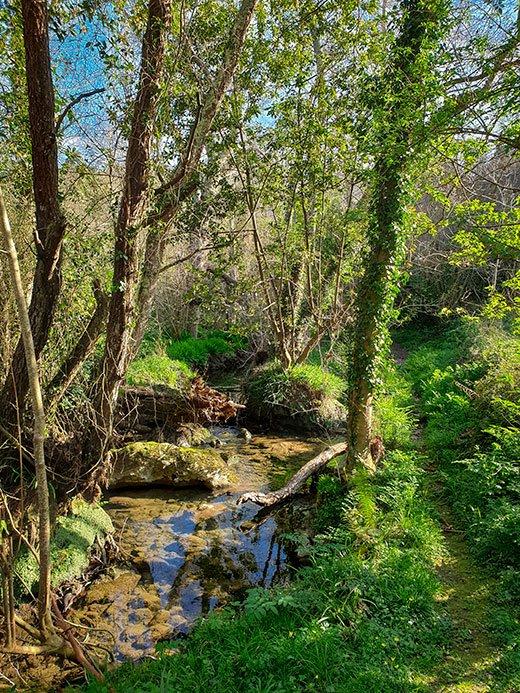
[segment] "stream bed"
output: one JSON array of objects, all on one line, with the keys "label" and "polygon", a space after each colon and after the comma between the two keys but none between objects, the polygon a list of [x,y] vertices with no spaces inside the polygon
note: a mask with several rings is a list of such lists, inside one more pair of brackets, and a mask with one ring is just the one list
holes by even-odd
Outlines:
[{"label": "stream bed", "polygon": [[[283,484],[286,478],[322,448],[320,441],[302,437],[259,435],[247,442],[234,427],[216,427],[211,430],[222,444],[221,451],[225,453],[239,481],[231,490],[214,494],[200,489],[168,489],[124,490],[115,492],[108,497],[105,508],[112,518],[121,550],[120,560],[105,575],[90,586],[79,606],[71,610],[70,618],[105,629],[109,639],[104,641],[118,660],[133,659],[152,653],[157,642],[187,633],[196,618],[216,607],[239,597],[251,586],[268,586],[285,576],[287,557],[280,535],[284,531],[285,517],[295,509],[287,508],[258,523],[251,522],[259,507],[250,503],[237,506],[237,498],[246,491],[265,491]],[[304,526],[306,511],[298,508],[299,524]],[[290,522],[294,530],[294,516]]]}]

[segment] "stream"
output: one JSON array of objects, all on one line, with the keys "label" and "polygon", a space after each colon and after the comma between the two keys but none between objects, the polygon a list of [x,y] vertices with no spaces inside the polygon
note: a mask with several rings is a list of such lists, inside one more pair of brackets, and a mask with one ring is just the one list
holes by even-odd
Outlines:
[{"label": "stream", "polygon": [[[114,652],[116,660],[135,659],[152,653],[157,642],[186,634],[197,617],[241,596],[249,586],[267,586],[284,579],[288,557],[281,538],[288,514],[296,512],[301,527],[308,515],[304,506],[288,507],[259,523],[251,522],[259,507],[249,502],[237,507],[236,499],[246,491],[265,491],[283,484],[290,474],[315,455],[322,445],[318,440],[294,436],[256,435],[249,441],[244,440],[238,429],[231,427],[213,427],[212,432],[221,441],[220,451],[225,453],[238,478],[238,483],[229,491],[213,493],[198,489],[157,489],[117,491],[107,497],[105,508],[112,518],[121,552],[120,560],[101,578],[90,585],[79,606],[71,610],[71,619],[93,624],[111,634],[105,645]],[[294,531],[293,516],[290,523]]]}]

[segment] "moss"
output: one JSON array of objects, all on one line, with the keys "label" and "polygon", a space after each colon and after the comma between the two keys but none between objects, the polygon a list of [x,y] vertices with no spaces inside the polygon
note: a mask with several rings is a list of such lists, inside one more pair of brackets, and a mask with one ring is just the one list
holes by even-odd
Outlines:
[{"label": "moss", "polygon": [[127,384],[134,386],[147,386],[156,384],[165,385],[177,389],[184,389],[191,380],[195,377],[195,373],[191,370],[187,364],[181,361],[170,359],[167,355],[151,354],[145,357],[135,360],[129,367],[127,375]]},{"label": "moss", "polygon": [[235,480],[235,476],[221,455],[212,448],[179,447],[173,444],[144,441],[132,443],[118,450],[113,451],[114,463],[111,487],[169,485],[180,487],[202,485],[211,489],[229,485]]},{"label": "moss", "polygon": [[[114,530],[111,519],[99,504],[89,504],[80,499],[75,499],[72,503],[71,512],[65,516],[58,517],[51,541],[51,555],[52,567],[51,580],[54,587],[81,575],[89,565],[91,548],[98,539],[102,539]],[[18,558],[15,565],[15,572],[17,577],[19,595],[25,594],[36,589],[38,581],[38,568],[35,558],[29,552],[24,552]]]}]

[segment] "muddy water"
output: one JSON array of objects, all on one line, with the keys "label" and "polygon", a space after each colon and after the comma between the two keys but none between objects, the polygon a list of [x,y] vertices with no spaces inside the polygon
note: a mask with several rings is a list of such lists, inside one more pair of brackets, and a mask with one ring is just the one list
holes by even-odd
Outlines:
[{"label": "muddy water", "polygon": [[124,560],[107,575],[88,589],[83,606],[75,611],[74,617],[107,629],[114,641],[110,645],[117,659],[141,657],[152,652],[157,641],[186,633],[198,616],[240,595],[246,588],[254,585],[267,586],[283,577],[287,558],[280,535],[283,530],[283,513],[277,514],[260,523],[251,523],[259,507],[249,503],[237,507],[236,500],[242,492],[279,487],[291,472],[313,456],[322,446],[317,440],[260,435],[247,442],[240,438],[237,429],[221,428],[213,431],[222,442],[222,449],[240,482],[229,491],[213,495],[199,490],[152,489],[144,491],[121,491],[109,497],[106,507],[115,525]]}]

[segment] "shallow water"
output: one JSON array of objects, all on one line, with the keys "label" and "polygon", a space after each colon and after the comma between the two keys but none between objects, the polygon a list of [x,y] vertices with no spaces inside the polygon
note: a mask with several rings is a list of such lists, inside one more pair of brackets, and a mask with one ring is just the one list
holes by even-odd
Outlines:
[{"label": "shallow water", "polygon": [[109,630],[115,640],[114,652],[118,659],[139,657],[151,652],[158,640],[186,633],[199,615],[207,613],[216,606],[231,600],[250,586],[268,586],[283,577],[287,558],[280,534],[283,530],[283,513],[273,515],[259,523],[251,522],[259,507],[251,503],[237,506],[236,499],[246,491],[266,490],[282,484],[285,478],[323,447],[319,441],[294,437],[259,435],[247,442],[240,438],[238,429],[222,427],[212,430],[222,443],[222,451],[240,480],[230,491],[216,494],[195,490],[152,489],[140,491],[118,491],[109,497],[106,507],[115,525],[124,563],[89,588],[82,608],[76,610],[76,617],[88,620]]}]

